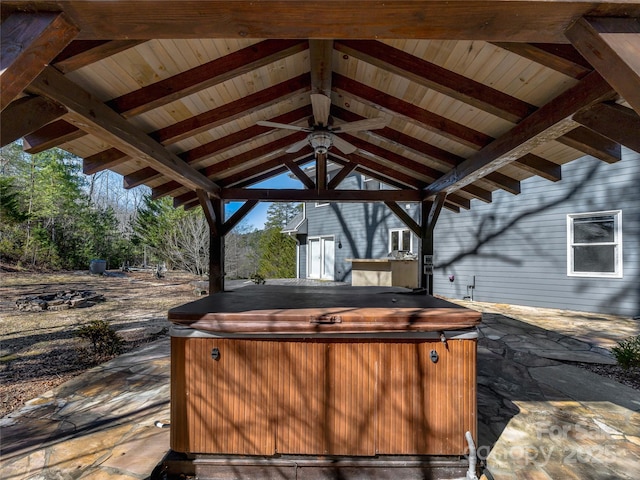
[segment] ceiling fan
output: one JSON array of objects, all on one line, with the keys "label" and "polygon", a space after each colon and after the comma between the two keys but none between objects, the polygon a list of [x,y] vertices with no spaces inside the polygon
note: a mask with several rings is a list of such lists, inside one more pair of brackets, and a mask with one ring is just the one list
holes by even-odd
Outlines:
[{"label": "ceiling fan", "polygon": [[315,154],[326,154],[332,145],[345,154],[350,154],[356,151],[357,147],[339,137],[336,133],[352,132],[377,129],[385,127],[387,122],[384,118],[365,119],[340,125],[334,127],[330,113],[331,99],[324,94],[312,93],[311,98],[313,116],[309,118],[309,126],[305,127],[266,121],[257,121],[258,125],[306,132],[310,133],[305,140],[297,142],[287,149],[285,153],[293,153],[297,152],[307,145],[311,145]]}]

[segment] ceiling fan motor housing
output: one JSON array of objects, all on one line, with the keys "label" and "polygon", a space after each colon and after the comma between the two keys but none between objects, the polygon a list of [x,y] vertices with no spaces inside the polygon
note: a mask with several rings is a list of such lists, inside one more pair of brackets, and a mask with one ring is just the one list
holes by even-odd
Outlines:
[{"label": "ceiling fan motor housing", "polygon": [[309,134],[307,138],[314,150],[315,154],[327,154],[328,150],[333,144],[331,134],[325,131],[320,131]]}]

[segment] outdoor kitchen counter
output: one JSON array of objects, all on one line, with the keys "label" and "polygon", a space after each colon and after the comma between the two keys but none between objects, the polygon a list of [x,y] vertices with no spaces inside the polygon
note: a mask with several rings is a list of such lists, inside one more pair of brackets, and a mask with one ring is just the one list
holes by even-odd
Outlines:
[{"label": "outdoor kitchen counter", "polygon": [[401,288],[377,287],[303,287],[256,285],[229,292],[215,294],[170,310],[167,318],[175,324],[199,330],[218,333],[267,334],[319,333],[324,332],[342,333],[409,332],[455,330],[474,327],[480,322],[481,314],[440,299]]}]

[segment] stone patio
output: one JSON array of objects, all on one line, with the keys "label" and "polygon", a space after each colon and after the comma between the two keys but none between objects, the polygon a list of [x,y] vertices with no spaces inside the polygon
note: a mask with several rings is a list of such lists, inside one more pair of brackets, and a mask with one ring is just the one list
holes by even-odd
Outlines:
[{"label": "stone patio", "polygon": [[[640,468],[640,392],[560,360],[609,363],[613,361],[607,349],[618,340],[640,333],[639,322],[627,318],[503,305],[458,302],[484,312],[478,351],[478,455],[488,465],[487,478],[496,480],[527,479],[636,479]],[[169,421],[169,341],[163,339],[98,367],[31,401],[23,408],[0,420],[1,446],[0,477],[4,479],[147,479],[169,449],[169,430],[154,427],[155,420]]]}]

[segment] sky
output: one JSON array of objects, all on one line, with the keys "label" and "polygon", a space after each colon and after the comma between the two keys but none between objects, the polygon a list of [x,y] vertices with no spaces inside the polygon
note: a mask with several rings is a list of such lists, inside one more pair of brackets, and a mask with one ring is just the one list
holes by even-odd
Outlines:
[{"label": "sky", "polygon": [[[292,189],[302,189],[303,185],[298,179],[292,178],[290,172],[286,172],[277,176],[251,186],[250,188],[269,188]],[[262,229],[266,220],[267,211],[272,202],[260,202],[244,217],[239,226],[250,226],[251,228]],[[225,215],[228,219],[233,213],[239,209],[243,202],[230,202],[225,209]]]}]

